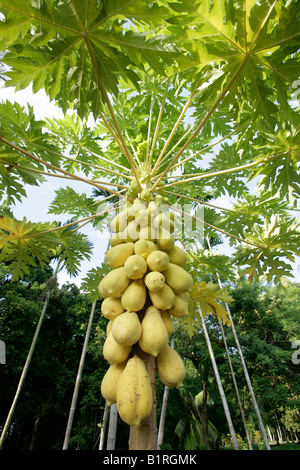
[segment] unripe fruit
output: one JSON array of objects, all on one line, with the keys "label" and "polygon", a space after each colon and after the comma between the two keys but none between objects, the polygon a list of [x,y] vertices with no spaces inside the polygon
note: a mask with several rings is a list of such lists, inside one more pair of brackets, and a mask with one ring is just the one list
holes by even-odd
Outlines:
[{"label": "unripe fruit", "polygon": [[118,344],[115,340],[112,334],[112,329],[108,334],[104,343],[103,348],[103,355],[106,360],[111,364],[119,363],[123,362],[128,358],[131,351],[131,346],[127,346]]},{"label": "unripe fruit", "polygon": [[187,260],[187,256],[184,250],[179,247],[180,246],[175,245],[166,253],[168,254],[170,263],[172,263],[182,267],[185,266]]},{"label": "unripe fruit", "polygon": [[101,280],[98,289],[100,294],[104,299],[110,296],[120,297],[128,286],[130,281],[126,274],[124,267],[122,266],[111,271]]},{"label": "unripe fruit", "polygon": [[146,188],[142,190],[140,194],[140,199],[143,201],[148,201],[150,199],[151,195],[150,189]]},{"label": "unripe fruit", "polygon": [[190,274],[181,267],[170,262],[168,267],[163,273],[165,277],[166,282],[173,290],[177,294],[181,294],[190,290],[193,284],[193,280]]},{"label": "unripe fruit", "polygon": [[108,298],[104,299],[101,305],[101,311],[104,317],[110,320],[114,320],[117,316],[121,314],[125,311],[121,304],[121,299],[118,297],[106,297]]},{"label": "unripe fruit", "polygon": [[168,268],[169,264],[169,259],[168,255],[164,252],[160,250],[154,250],[147,258],[147,262],[148,266],[151,271],[164,271]]},{"label": "unripe fruit", "polygon": [[169,285],[165,283],[163,287],[157,292],[151,292],[149,289],[149,294],[152,304],[158,309],[163,310],[167,310],[171,308],[174,304],[175,302],[175,294]]},{"label": "unripe fruit", "polygon": [[132,281],[128,286],[122,295],[121,299],[121,303],[123,308],[128,311],[137,312],[143,308],[146,300],[146,288],[143,279],[138,279]]},{"label": "unripe fruit", "polygon": [[130,255],[126,260],[124,266],[126,274],[129,278],[134,280],[142,278],[146,272],[148,267],[146,262],[144,258],[138,255]]},{"label": "unripe fruit", "polygon": [[149,290],[149,291],[153,292],[157,292],[162,289],[165,283],[165,278],[164,276],[161,272],[157,271],[151,271],[145,276],[144,280],[145,284]]},{"label": "unripe fruit", "polygon": [[130,242],[126,243],[123,243],[113,247],[109,249],[106,253],[105,257],[108,264],[112,269],[123,266],[128,257],[132,255],[134,251],[134,243]]},{"label": "unripe fruit", "polygon": [[137,314],[133,312],[126,311],[120,315],[113,321],[112,330],[112,334],[116,342],[121,345],[130,346],[137,342],[141,335],[142,331],[142,327]]},{"label": "unripe fruit", "polygon": [[159,310],[153,306],[151,306],[146,309],[145,315],[142,321],[142,334],[139,340],[139,344],[142,350],[155,356],[164,348],[167,343],[168,339],[168,332],[165,324],[162,319],[161,314]]},{"label": "unripe fruit", "polygon": [[117,390],[117,407],[119,415],[124,422],[131,426],[137,426],[148,417],[151,413],[153,405],[153,398],[152,389],[149,376],[143,361],[136,355],[128,360],[125,368],[118,381]]},{"label": "unripe fruit", "polygon": [[101,387],[101,393],[103,397],[107,402],[108,406],[116,402],[117,387],[119,379],[126,366],[126,360],[122,363],[112,364],[107,371],[102,380]]},{"label": "unripe fruit", "polygon": [[156,363],[158,375],[160,379],[163,384],[169,387],[173,387],[180,386],[185,378],[186,372],[185,367],[181,358],[179,355],[171,346],[167,345],[158,355],[156,359]]}]

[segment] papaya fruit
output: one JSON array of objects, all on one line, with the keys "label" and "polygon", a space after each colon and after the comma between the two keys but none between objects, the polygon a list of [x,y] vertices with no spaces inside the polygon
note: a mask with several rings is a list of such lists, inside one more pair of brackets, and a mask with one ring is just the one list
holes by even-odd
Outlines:
[{"label": "papaya fruit", "polygon": [[107,274],[100,282],[98,288],[100,294],[104,299],[110,296],[120,297],[128,286],[130,281],[126,274],[124,266],[114,269]]},{"label": "papaya fruit", "polygon": [[167,213],[161,212],[155,217],[153,221],[153,225],[156,229],[160,229],[162,226],[168,232],[173,232],[174,230],[174,222],[169,214],[171,214],[172,213]]},{"label": "papaya fruit", "polygon": [[147,288],[152,292],[158,292],[162,288],[165,283],[165,278],[163,274],[161,272],[157,271],[151,271],[144,277],[144,281]]},{"label": "papaya fruit", "polygon": [[125,271],[127,276],[131,279],[133,279],[133,280],[142,278],[146,272],[148,267],[147,263],[143,257],[139,255],[133,254],[127,258],[124,264]]},{"label": "papaya fruit", "polygon": [[139,239],[144,240],[148,240],[152,241],[156,240],[156,236],[157,234],[155,229],[150,223],[149,225],[141,226],[140,228],[139,235]]},{"label": "papaya fruit", "polygon": [[117,392],[116,399],[117,407],[120,418],[126,423],[131,426],[138,426],[143,421],[150,416],[153,405],[153,394],[149,376],[144,363],[140,357],[136,354],[128,360],[125,368],[119,378],[117,386]]},{"label": "papaya fruit", "polygon": [[171,388],[180,386],[182,384],[186,374],[185,366],[181,358],[177,352],[170,346],[166,345],[164,349],[157,355],[156,359],[156,363],[158,375],[161,382],[165,385]]},{"label": "papaya fruit", "polygon": [[173,333],[174,329],[174,325],[170,314],[169,311],[165,310],[162,310],[161,313],[162,320],[163,320],[167,329],[169,336]]},{"label": "papaya fruit", "polygon": [[159,250],[154,250],[147,258],[147,262],[148,266],[151,271],[164,271],[168,268],[169,264],[169,258],[167,254],[163,251]]},{"label": "papaya fruit", "polygon": [[132,208],[133,207],[129,207],[124,210],[120,212],[111,220],[110,225],[112,232],[116,232],[123,231],[126,227],[128,225],[129,221],[133,219],[135,214]]},{"label": "papaya fruit", "polygon": [[153,306],[149,306],[146,310],[144,317],[142,321],[142,332],[141,336],[139,340],[139,345],[144,352],[149,353],[155,356],[164,348],[168,341],[169,335],[165,324],[161,316],[160,310]]},{"label": "papaya fruit", "polygon": [[132,255],[134,252],[134,244],[133,242],[129,242],[127,243],[123,243],[113,247],[109,249],[106,253],[105,257],[108,264],[112,269],[123,266],[128,257]]},{"label": "papaya fruit", "polygon": [[175,301],[173,306],[169,309],[169,313],[175,317],[181,318],[182,317],[188,314],[189,300],[189,295],[188,293],[184,293],[182,294],[175,294]]},{"label": "papaya fruit", "polygon": [[125,228],[120,235],[120,238],[124,240],[124,242],[134,242],[139,239],[139,233],[140,229],[138,225],[135,220],[131,220]]},{"label": "papaya fruit", "polygon": [[184,250],[179,247],[180,246],[174,245],[173,248],[170,249],[172,250],[168,250],[167,253],[169,257],[169,261],[172,263],[182,267],[186,266],[185,265],[187,260],[187,256]]},{"label": "papaya fruit", "polygon": [[104,299],[101,305],[101,309],[102,315],[106,318],[110,320],[113,320],[119,315],[125,311],[121,304],[121,299],[118,297],[112,297],[112,296],[105,299]]},{"label": "papaya fruit", "polygon": [[143,308],[145,304],[146,298],[146,287],[142,279],[138,279],[132,281],[128,286],[124,292],[121,297],[121,304],[123,308],[127,311],[137,312]]},{"label": "papaya fruit", "polygon": [[142,327],[138,315],[134,312],[126,311],[120,315],[113,321],[112,328],[112,334],[116,342],[121,345],[130,346],[137,342],[140,338],[142,331]]},{"label": "papaya fruit", "polygon": [[167,310],[171,308],[174,304],[175,302],[175,294],[172,289],[169,285],[165,283],[161,289],[157,292],[153,292],[149,290],[149,294],[152,304],[157,308],[161,310]]},{"label": "papaya fruit", "polygon": [[111,365],[115,363],[119,363],[123,362],[128,358],[132,348],[131,346],[120,345],[120,344],[116,342],[112,334],[112,329],[110,330],[105,340],[103,347],[103,355],[104,357]]},{"label": "papaya fruit", "polygon": [[134,253],[138,255],[143,257],[145,260],[149,255],[149,254],[155,251],[156,247],[153,241],[146,240],[140,239],[141,240],[137,240],[134,245]]},{"label": "papaya fruit", "polygon": [[158,236],[156,238],[156,242],[159,248],[164,251],[165,250],[169,250],[174,246],[175,242],[175,240],[173,234],[163,227],[160,227],[158,232]]},{"label": "papaya fruit", "polygon": [[118,363],[112,364],[106,372],[102,380],[100,389],[103,397],[107,402],[108,406],[116,402],[117,388],[118,381],[122,372],[125,368],[126,364],[126,360],[122,363]]},{"label": "papaya fruit", "polygon": [[120,244],[125,242],[124,238],[121,237],[122,232],[114,232],[116,233],[112,233],[110,239],[110,246],[113,247],[114,247]]},{"label": "papaya fruit", "polygon": [[193,280],[190,274],[182,267],[172,263],[170,263],[167,269],[163,271],[164,276],[167,284],[171,287],[176,294],[181,294],[190,290],[193,284]]}]

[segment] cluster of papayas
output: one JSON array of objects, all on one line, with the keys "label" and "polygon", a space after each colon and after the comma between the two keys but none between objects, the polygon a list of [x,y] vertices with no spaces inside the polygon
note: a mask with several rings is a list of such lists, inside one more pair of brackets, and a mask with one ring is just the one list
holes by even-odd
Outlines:
[{"label": "cluster of papayas", "polygon": [[155,357],[157,373],[162,383],[170,387],[181,386],[186,373],[183,361],[177,352],[168,344],[170,335],[173,331],[173,317],[182,317],[188,313],[189,293],[193,283],[192,277],[185,269],[186,253],[175,244],[174,232],[174,212],[164,210],[147,195],[143,198],[137,198],[121,210],[110,223],[111,232],[110,247],[106,254],[106,260],[111,270],[100,282],[99,291],[103,299],[101,309],[103,316],[109,320],[106,339],[103,348],[103,355],[110,365],[101,383],[101,392],[108,404],[117,403],[118,412],[122,420],[130,425],[138,425],[151,414],[153,403],[152,390],[149,375],[143,361],[138,354],[139,348]]}]

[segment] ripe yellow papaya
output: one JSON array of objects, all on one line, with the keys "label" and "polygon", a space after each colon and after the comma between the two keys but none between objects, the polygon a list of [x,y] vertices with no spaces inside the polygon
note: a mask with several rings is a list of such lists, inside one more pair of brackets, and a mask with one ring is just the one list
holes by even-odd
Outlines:
[{"label": "ripe yellow papaya", "polygon": [[112,330],[112,334],[116,342],[121,345],[130,346],[137,342],[140,338],[142,331],[142,327],[138,315],[134,312],[126,311],[120,315],[113,321]]},{"label": "ripe yellow papaya", "polygon": [[181,358],[177,352],[170,346],[166,344],[166,347],[160,352],[156,358],[156,363],[158,375],[160,379],[163,384],[169,387],[177,387],[182,384],[186,374],[185,366]]},{"label": "ripe yellow papaya", "polygon": [[123,266],[128,257],[132,255],[134,252],[134,244],[133,242],[129,242],[127,243],[123,243],[113,247],[109,249],[106,253],[105,257],[108,264],[112,269]]},{"label": "ripe yellow papaya", "polygon": [[168,341],[168,332],[165,324],[161,316],[160,310],[153,306],[149,306],[146,311],[144,317],[142,321],[142,332],[141,336],[139,340],[139,344],[142,350],[155,356],[164,348]]},{"label": "ripe yellow papaya", "polygon": [[120,238],[124,240],[124,242],[134,242],[139,239],[139,233],[140,229],[135,220],[131,220],[125,228],[120,235]]},{"label": "ripe yellow papaya", "polygon": [[169,232],[173,232],[174,230],[174,221],[169,214],[171,214],[172,213],[167,213],[161,212],[154,218],[153,222],[153,226],[157,229],[161,228],[162,227],[168,231]]},{"label": "ripe yellow papaya", "polygon": [[124,292],[121,297],[121,304],[124,309],[128,311],[137,312],[143,308],[146,300],[146,287],[142,279],[138,279],[132,281],[128,286]]},{"label": "ripe yellow papaya", "polygon": [[112,232],[116,232],[123,231],[126,227],[129,222],[129,221],[133,219],[135,214],[134,213],[131,207],[129,207],[124,210],[120,212],[111,220],[110,225]]},{"label": "ripe yellow papaya", "polygon": [[147,225],[140,227],[139,238],[139,239],[153,241],[156,239],[157,233],[154,227],[150,224],[148,225]]},{"label": "ripe yellow papaya", "polygon": [[147,262],[148,266],[151,271],[164,271],[168,268],[169,264],[169,258],[167,254],[163,251],[159,250],[154,250],[147,258]]},{"label": "ripe yellow papaya", "polygon": [[143,257],[145,260],[149,255],[149,254],[155,251],[156,247],[153,241],[146,240],[140,239],[141,240],[137,240],[134,245],[134,253],[138,255]]},{"label": "ripe yellow papaya", "polygon": [[153,405],[153,396],[150,378],[143,361],[139,356],[135,355],[128,360],[125,368],[119,378],[117,386],[117,407],[120,418],[126,423],[131,426],[138,426],[143,421],[150,416]]},{"label": "ripe yellow papaya", "polygon": [[163,320],[167,329],[169,336],[173,333],[174,329],[174,324],[169,312],[170,311],[162,310],[161,313],[162,320]]},{"label": "ripe yellow papaya", "polygon": [[175,302],[173,306],[169,309],[169,313],[175,317],[181,318],[182,317],[188,314],[189,298],[189,293],[184,293],[182,294],[176,294],[175,297]]},{"label": "ripe yellow papaya", "polygon": [[165,283],[161,289],[157,292],[151,292],[149,289],[149,294],[152,304],[157,308],[161,310],[167,310],[171,308],[174,304],[175,302],[175,294],[172,289],[169,285]]},{"label": "ripe yellow papaya", "polygon": [[157,291],[161,290],[165,283],[165,279],[164,276],[161,272],[157,271],[151,271],[145,276],[144,280],[145,284],[149,290],[150,291],[155,292],[159,292]]},{"label": "ripe yellow papaya", "polygon": [[193,280],[190,274],[182,267],[170,262],[168,267],[163,273],[165,277],[166,282],[173,290],[177,294],[181,294],[190,290],[193,284]]},{"label": "ripe yellow papaya", "polygon": [[164,251],[165,250],[169,250],[174,246],[175,242],[175,240],[173,234],[171,233],[163,227],[160,227],[158,232],[158,236],[157,237],[156,242],[159,248]]},{"label": "ripe yellow papaya", "polygon": [[142,227],[142,226],[146,226],[150,223],[151,219],[151,217],[149,213],[147,208],[146,207],[143,209],[138,211],[135,215],[135,219],[136,223]]},{"label": "ripe yellow papaya", "polygon": [[101,393],[103,397],[107,402],[108,406],[116,402],[117,388],[118,382],[121,374],[125,368],[126,364],[126,360],[122,363],[117,363],[113,364],[109,367],[102,380],[101,385]]},{"label": "ripe yellow papaya", "polygon": [[133,254],[127,258],[124,264],[125,271],[127,276],[131,279],[133,279],[133,280],[142,278],[146,272],[148,267],[147,263],[143,257],[139,255]]},{"label": "ripe yellow papaya", "polygon": [[172,250],[168,250],[167,253],[168,254],[170,263],[172,263],[182,267],[185,266],[187,260],[187,256],[184,250],[179,247],[180,246],[174,245],[173,248],[170,249]]},{"label": "ripe yellow papaya", "polygon": [[124,362],[129,356],[130,353],[132,348],[131,346],[120,345],[120,344],[116,342],[112,334],[112,329],[111,329],[106,338],[103,347],[103,355],[106,360],[111,364]]},{"label": "ripe yellow papaya", "polygon": [[105,299],[108,297],[120,297],[128,286],[130,281],[129,277],[127,277],[125,270],[123,265],[121,267],[114,269],[107,274],[100,282],[98,289],[101,296]]},{"label": "ripe yellow papaya", "polygon": [[118,297],[106,297],[108,298],[104,299],[101,305],[101,309],[102,315],[106,318],[110,320],[113,320],[119,315],[125,311],[121,304],[121,299]]},{"label": "ripe yellow papaya", "polygon": [[125,241],[121,236],[122,232],[115,232],[117,233],[112,233],[110,239],[110,246],[113,247],[114,247],[122,243],[125,243]]},{"label": "ripe yellow papaya", "polygon": [[126,274],[124,266],[114,269],[107,274],[100,282],[98,288],[100,294],[104,299],[110,296],[120,297],[128,286],[130,281]]}]

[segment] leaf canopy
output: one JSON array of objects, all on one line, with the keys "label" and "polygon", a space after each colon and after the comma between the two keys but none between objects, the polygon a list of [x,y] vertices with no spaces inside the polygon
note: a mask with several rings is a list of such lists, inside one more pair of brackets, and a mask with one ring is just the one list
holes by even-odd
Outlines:
[{"label": "leaf canopy", "polygon": [[[279,1],[207,0],[147,1],[142,0],[34,1],[0,0],[2,62],[5,68],[6,85],[21,89],[31,85],[34,92],[42,89],[65,111],[64,119],[36,121],[32,110],[8,102],[1,104],[0,156],[1,194],[11,205],[26,196],[25,185],[39,185],[46,178],[61,178],[86,184],[91,193],[83,194],[76,189],[59,189],[49,211],[54,214],[68,214],[82,222],[100,223],[115,210],[117,199],[125,198],[130,184],[137,183],[138,191],[147,186],[153,195],[160,194],[167,198],[174,213],[195,225],[179,235],[183,245],[192,248],[195,258],[204,262],[201,269],[191,263],[191,271],[196,278],[207,275],[209,271],[226,273],[226,263],[223,256],[207,256],[206,246],[194,227],[210,239],[225,238],[236,251],[225,260],[252,279],[265,274],[268,281],[280,282],[281,277],[290,275],[299,250],[299,226],[295,216],[299,194],[299,115],[295,95],[299,71],[300,12],[298,0]],[[61,231],[59,243],[64,247],[66,259],[75,260],[69,231]],[[220,202],[224,197],[234,201],[230,209]],[[77,261],[89,253],[82,247]],[[14,250],[21,244],[14,239]],[[76,271],[73,261],[69,264]]]}]

